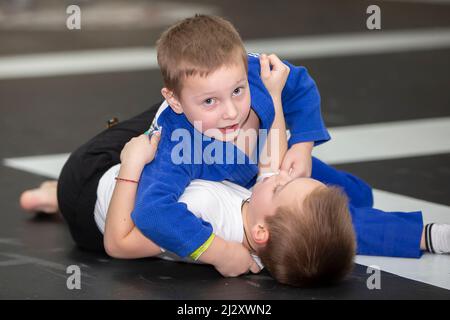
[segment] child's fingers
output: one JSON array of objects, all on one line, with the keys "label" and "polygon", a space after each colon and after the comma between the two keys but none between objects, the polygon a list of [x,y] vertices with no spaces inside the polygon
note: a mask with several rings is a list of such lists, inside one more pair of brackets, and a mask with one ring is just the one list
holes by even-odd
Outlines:
[{"label": "child's fingers", "polygon": [[148,161],[152,161],[154,158],[156,154],[158,148],[158,144],[160,140],[160,134],[159,132],[155,132],[151,135],[150,140],[150,150],[149,157]]},{"label": "child's fingers", "polygon": [[160,139],[160,135],[161,135],[159,131],[157,131],[153,133],[150,139],[150,143],[154,145],[157,145],[159,143]]},{"label": "child's fingers", "polygon": [[269,61],[268,57],[264,54],[261,54],[260,58],[261,72],[261,78],[269,78],[270,76],[270,68]]},{"label": "child's fingers", "polygon": [[[151,143],[152,141],[159,142],[162,130],[162,127],[159,127],[157,130],[153,130],[153,131],[150,129],[145,132],[146,133],[141,134],[142,139],[148,139]],[[155,135],[157,140],[152,140],[155,138],[153,138]]]},{"label": "child's fingers", "polygon": [[272,54],[268,56],[268,59],[270,63],[273,67],[273,68],[277,70],[278,67],[279,69],[280,64],[282,64],[281,60],[274,54]]},{"label": "child's fingers", "polygon": [[260,268],[259,267],[256,263],[257,262],[253,262],[250,268],[250,271],[253,273],[258,273],[260,272]]},{"label": "child's fingers", "polygon": [[272,54],[268,56],[270,63],[273,67],[273,70],[278,71],[282,70],[283,68],[287,67],[279,58],[277,55],[273,54]]},{"label": "child's fingers", "polygon": [[276,54],[272,54],[268,55],[268,58],[271,62],[279,64],[282,63],[282,62]]}]

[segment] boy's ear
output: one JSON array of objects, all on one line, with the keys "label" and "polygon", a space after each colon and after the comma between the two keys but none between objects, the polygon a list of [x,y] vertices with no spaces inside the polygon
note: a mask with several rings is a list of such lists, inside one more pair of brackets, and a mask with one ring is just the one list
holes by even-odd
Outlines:
[{"label": "boy's ear", "polygon": [[251,231],[254,241],[259,245],[264,246],[266,245],[269,238],[269,231],[265,225],[258,224],[258,225],[253,226],[252,230]]},{"label": "boy's ear", "polygon": [[164,97],[166,101],[167,101],[169,105],[175,113],[179,114],[183,113],[183,109],[179,100],[175,97],[174,92],[165,87],[161,89],[161,93]]}]

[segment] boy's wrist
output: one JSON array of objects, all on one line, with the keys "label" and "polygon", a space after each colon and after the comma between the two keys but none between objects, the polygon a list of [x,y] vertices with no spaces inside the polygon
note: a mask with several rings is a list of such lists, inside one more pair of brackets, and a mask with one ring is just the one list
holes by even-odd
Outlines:
[{"label": "boy's wrist", "polygon": [[274,107],[275,115],[276,116],[281,116],[281,115],[283,112],[282,105],[282,101],[281,94],[274,94],[276,95],[271,95]]},{"label": "boy's wrist", "polygon": [[211,234],[207,240],[198,248],[192,253],[190,255],[191,258],[196,261],[196,260],[200,260],[201,262],[200,257],[205,253],[203,252],[207,251],[213,242],[215,238],[215,234],[213,233],[211,233]]},{"label": "boy's wrist", "polygon": [[275,106],[277,105],[275,104],[281,104],[282,99],[281,98],[281,93],[270,93],[270,95],[273,101]]},{"label": "boy's wrist", "polygon": [[144,166],[146,166],[142,164],[137,162],[134,163],[130,162],[122,162],[121,165],[119,173],[119,177],[128,179],[139,180]]},{"label": "boy's wrist", "polygon": [[217,236],[215,236],[211,242],[206,250],[202,253],[198,259],[200,261],[204,263],[216,266],[220,264],[223,251],[224,252],[226,252],[227,242],[223,239]]},{"label": "boy's wrist", "polygon": [[311,155],[314,146],[314,142],[313,142],[307,141],[309,142],[300,142],[295,144],[290,148],[294,147],[301,150],[303,153],[307,153]]}]

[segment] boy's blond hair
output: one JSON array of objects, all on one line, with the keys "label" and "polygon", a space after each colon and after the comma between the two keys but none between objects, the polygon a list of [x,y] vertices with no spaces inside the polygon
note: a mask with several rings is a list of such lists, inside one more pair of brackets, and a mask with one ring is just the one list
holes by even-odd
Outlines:
[{"label": "boy's blond hair", "polygon": [[355,235],[348,207],[348,199],[338,187],[319,187],[308,195],[300,208],[279,207],[273,216],[266,218],[269,231],[269,240],[266,246],[257,252],[263,263],[275,279],[282,283],[295,286],[313,286],[334,283],[344,278],[352,269],[356,246]]},{"label": "boy's blond hair", "polygon": [[239,34],[232,24],[228,21],[220,17],[207,15],[196,15],[181,21],[172,26],[163,33],[157,42],[157,56],[158,62],[162,75],[165,87],[174,92],[175,96],[179,97],[182,87],[182,80],[189,76],[199,74],[203,77],[208,75],[223,66],[227,66],[243,62],[245,67],[246,75],[248,71],[247,54]]}]

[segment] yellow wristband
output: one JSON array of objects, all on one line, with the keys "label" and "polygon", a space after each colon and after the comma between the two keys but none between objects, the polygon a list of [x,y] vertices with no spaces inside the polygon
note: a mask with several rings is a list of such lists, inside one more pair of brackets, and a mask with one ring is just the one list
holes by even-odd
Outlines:
[{"label": "yellow wristband", "polygon": [[194,260],[198,260],[202,253],[208,249],[215,237],[215,235],[213,232],[208,239],[197,249],[192,253],[191,253],[190,257]]}]

